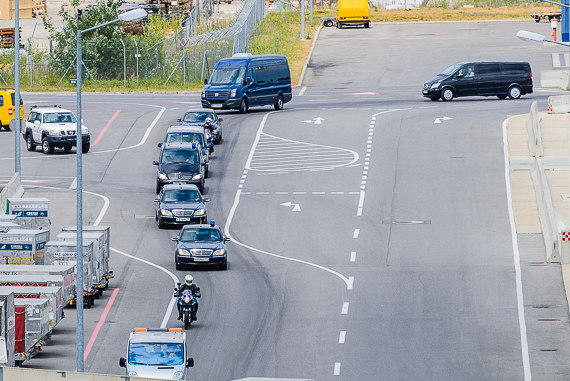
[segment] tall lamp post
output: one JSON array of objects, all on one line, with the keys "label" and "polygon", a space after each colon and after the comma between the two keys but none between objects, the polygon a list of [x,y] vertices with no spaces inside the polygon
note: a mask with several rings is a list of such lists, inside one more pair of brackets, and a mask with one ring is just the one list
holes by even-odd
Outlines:
[{"label": "tall lamp post", "polygon": [[14,120],[15,122],[15,172],[19,173],[21,179],[21,164],[20,135],[21,131],[20,118],[20,57],[19,53],[20,49],[19,12],[19,0],[15,0],[15,28],[14,51],[15,88],[14,110],[15,116]]},{"label": "tall lamp post", "polygon": [[76,352],[77,372],[84,372],[84,338],[83,315],[83,233],[82,225],[83,223],[82,208],[82,146],[83,142],[82,125],[81,102],[82,66],[82,47],[81,42],[82,34],[92,31],[99,28],[113,24],[120,21],[134,21],[139,20],[147,16],[147,12],[141,8],[137,8],[119,15],[117,19],[86,29],[77,31],[77,64],[76,68],[77,86],[77,112],[76,139],[77,154],[76,158],[77,164],[77,233],[77,279],[76,283],[77,295],[77,302],[76,306],[77,316],[76,345]]}]

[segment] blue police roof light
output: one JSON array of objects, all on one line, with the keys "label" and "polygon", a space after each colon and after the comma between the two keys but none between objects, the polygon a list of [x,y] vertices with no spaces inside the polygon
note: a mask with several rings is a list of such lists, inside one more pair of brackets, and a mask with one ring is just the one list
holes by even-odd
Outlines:
[{"label": "blue police roof light", "polygon": [[213,227],[215,226],[215,221],[213,220],[210,221],[210,226]]},{"label": "blue police roof light", "polygon": [[192,148],[195,149],[196,149],[196,142],[192,142]]}]

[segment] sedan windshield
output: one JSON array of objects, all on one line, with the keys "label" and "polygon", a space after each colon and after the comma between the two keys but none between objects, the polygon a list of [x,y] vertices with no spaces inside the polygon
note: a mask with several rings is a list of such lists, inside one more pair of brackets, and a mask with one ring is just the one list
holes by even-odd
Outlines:
[{"label": "sedan windshield", "polygon": [[215,121],[215,118],[212,112],[204,111],[205,112],[199,111],[189,111],[185,113],[184,117],[183,122],[196,123],[204,123],[206,119],[207,118],[209,118],[213,121]]},{"label": "sedan windshield", "polygon": [[218,229],[206,228],[193,228],[191,229],[187,229],[183,230],[182,235],[180,240],[183,242],[212,241],[222,241],[222,237]]},{"label": "sedan windshield", "polygon": [[441,74],[448,76],[453,74],[464,64],[454,64],[445,69]]},{"label": "sedan windshield", "polygon": [[77,122],[75,117],[72,113],[68,112],[59,112],[57,113],[45,113],[43,116],[43,122],[46,123],[73,123]]},{"label": "sedan windshield", "polygon": [[163,151],[162,160],[162,164],[197,164],[200,162],[198,153],[196,150],[182,149],[166,149]]},{"label": "sedan windshield", "polygon": [[166,143],[179,142],[190,143],[195,142],[201,146],[201,147],[205,147],[205,138],[203,133],[194,132],[190,133],[182,133],[176,132],[178,133],[168,133],[166,139]]},{"label": "sedan windshield", "polygon": [[190,190],[186,189],[182,190],[178,189],[173,189],[171,190],[165,190],[162,199],[163,202],[180,203],[196,202],[200,202],[201,198],[198,190]]},{"label": "sedan windshield", "polygon": [[131,343],[129,347],[129,363],[137,365],[150,365],[154,366],[165,365],[170,366],[183,364],[184,360],[184,350],[183,343]]},{"label": "sedan windshield", "polygon": [[240,68],[219,68],[214,70],[211,75],[209,82],[212,85],[221,85],[242,84],[244,79],[245,70],[244,66]]}]

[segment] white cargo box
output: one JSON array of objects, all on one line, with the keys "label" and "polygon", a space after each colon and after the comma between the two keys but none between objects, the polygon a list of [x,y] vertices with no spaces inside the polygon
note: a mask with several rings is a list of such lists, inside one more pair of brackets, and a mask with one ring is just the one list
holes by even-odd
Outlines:
[{"label": "white cargo box", "polygon": [[[50,241],[46,243],[45,254],[45,264],[50,265],[75,265],[77,261],[77,246],[76,241]],[[95,265],[93,259],[94,243],[93,239],[89,242],[83,241],[83,291],[91,291],[93,288],[93,274]],[[79,289],[81,285],[76,284],[77,289]]]},{"label": "white cargo box", "polygon": [[49,337],[53,328],[50,325],[50,317],[53,313],[52,308],[53,308],[48,298],[20,298],[16,297],[14,300],[16,315],[24,314],[25,334],[24,336],[26,352],[29,352],[33,347],[37,345],[41,346]]},{"label": "white cargo box", "polygon": [[11,229],[20,229],[21,227],[21,226],[13,222],[8,221],[4,221],[0,220],[0,232],[7,232]]},{"label": "white cargo box", "polygon": [[37,287],[63,287],[63,305],[66,306],[75,298],[75,272],[68,276],[56,274],[54,275],[27,273],[23,275],[0,275],[0,286],[14,286]]},{"label": "white cargo box", "polygon": [[0,221],[5,222],[11,222],[16,223],[16,219],[17,217],[16,215],[6,214],[0,214]]},{"label": "white cargo box", "polygon": [[26,228],[50,230],[49,212],[50,206],[50,200],[46,198],[8,198],[8,214],[17,216],[15,222]]},{"label": "white cargo box", "polygon": [[14,297],[14,293],[2,293],[0,288],[0,367],[5,366],[11,367],[15,366],[15,318]]},{"label": "white cargo box", "polygon": [[[103,246],[105,250],[102,255],[101,259],[100,264],[101,273],[106,277],[112,277],[112,273],[109,266],[110,252],[110,226],[90,226],[83,226],[82,230],[85,233],[91,233],[98,232],[103,233]],[[62,228],[62,232],[76,232],[78,227],[74,226],[66,226]]]},{"label": "white cargo box", "polygon": [[[97,232],[86,232],[82,234],[84,243],[91,241],[93,241],[94,246],[93,259],[94,268],[93,271],[93,284],[99,286],[104,284],[104,275],[101,264],[103,258],[106,253],[106,250],[104,246],[104,237],[103,233]],[[60,241],[66,241],[77,242],[77,236],[76,232],[62,232],[57,235],[56,239]]]},{"label": "white cargo box", "polygon": [[64,315],[63,310],[64,306],[63,301],[63,291],[62,287],[37,287],[15,286],[4,286],[0,288],[5,292],[13,292],[15,299],[22,298],[44,298],[48,299],[50,303],[49,322],[50,329],[52,329],[60,322]]},{"label": "white cargo box", "polygon": [[6,232],[0,232],[0,259],[1,263],[8,264],[22,265],[31,264],[44,264],[45,243],[49,241],[49,230],[26,229],[21,228],[17,229],[11,229]]}]

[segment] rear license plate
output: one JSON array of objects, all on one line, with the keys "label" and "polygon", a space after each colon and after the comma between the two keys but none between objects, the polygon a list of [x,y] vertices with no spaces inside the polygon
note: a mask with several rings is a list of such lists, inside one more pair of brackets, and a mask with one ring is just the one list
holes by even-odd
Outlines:
[{"label": "rear license plate", "polygon": [[222,104],[211,104],[211,107],[214,108],[222,108]]},{"label": "rear license plate", "polygon": [[209,262],[209,257],[195,257],[194,260],[196,262]]},{"label": "rear license plate", "polygon": [[176,221],[184,222],[189,221],[192,219],[190,218],[185,217],[183,218],[176,218]]}]

